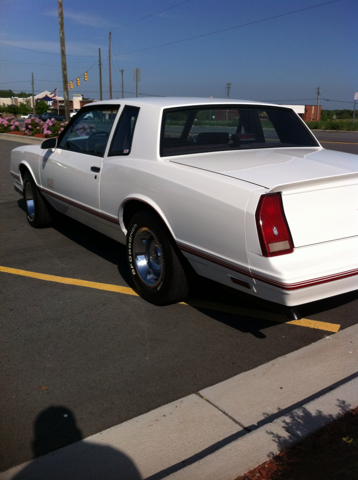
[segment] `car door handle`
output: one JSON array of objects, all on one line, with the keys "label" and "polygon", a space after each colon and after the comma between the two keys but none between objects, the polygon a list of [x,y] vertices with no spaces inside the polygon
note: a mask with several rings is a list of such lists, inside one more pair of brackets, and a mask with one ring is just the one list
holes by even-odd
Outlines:
[{"label": "car door handle", "polygon": [[92,166],[91,169],[92,172],[98,173],[100,172],[100,168],[98,167]]}]

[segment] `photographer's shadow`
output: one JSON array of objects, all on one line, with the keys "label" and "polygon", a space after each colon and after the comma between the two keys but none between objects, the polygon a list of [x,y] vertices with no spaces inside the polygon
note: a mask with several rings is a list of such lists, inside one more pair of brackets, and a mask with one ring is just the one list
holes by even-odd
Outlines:
[{"label": "photographer's shadow", "polygon": [[52,406],[39,414],[34,425],[34,439],[32,444],[34,460],[13,477],[12,480],[93,480],[97,480],[101,478],[108,480],[141,480],[141,475],[132,460],[127,456],[114,448],[82,440],[82,435],[76,424],[75,417],[69,409],[59,406]]}]

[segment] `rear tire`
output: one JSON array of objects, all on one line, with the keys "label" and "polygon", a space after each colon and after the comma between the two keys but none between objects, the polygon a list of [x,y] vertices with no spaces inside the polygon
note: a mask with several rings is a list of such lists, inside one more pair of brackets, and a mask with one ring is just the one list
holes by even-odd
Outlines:
[{"label": "rear tire", "polygon": [[184,299],[188,293],[188,283],[181,259],[181,254],[163,222],[154,214],[148,211],[142,211],[133,216],[129,224],[127,234],[127,257],[130,273],[139,295],[147,301],[156,305],[164,305],[178,302]]},{"label": "rear tire", "polygon": [[36,228],[40,228],[45,227],[51,224],[51,219],[48,207],[38,189],[30,173],[26,172],[24,176],[23,183],[23,188],[26,212],[28,222],[32,227]]}]

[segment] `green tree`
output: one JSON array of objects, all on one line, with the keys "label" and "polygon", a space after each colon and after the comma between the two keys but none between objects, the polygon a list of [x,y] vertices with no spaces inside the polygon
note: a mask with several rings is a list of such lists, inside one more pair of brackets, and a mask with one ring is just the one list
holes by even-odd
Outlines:
[{"label": "green tree", "polygon": [[16,92],[15,97],[22,98],[26,98],[31,97],[31,94],[24,92],[19,92],[21,93],[17,93]]},{"label": "green tree", "polygon": [[0,98],[7,98],[14,97],[15,95],[13,91],[9,89],[10,90],[0,90]]},{"label": "green tree", "polygon": [[36,113],[41,115],[42,114],[46,113],[48,110],[48,106],[46,102],[42,100],[39,100],[36,104],[35,109]]},{"label": "green tree", "polygon": [[328,116],[327,110],[322,110],[321,113],[321,121],[327,121],[329,117]]},{"label": "green tree", "polygon": [[14,105],[10,105],[6,108],[6,112],[9,114],[14,115],[18,115],[20,113],[19,108],[18,106]]},{"label": "green tree", "polygon": [[32,110],[30,106],[30,102],[28,100],[24,103],[20,103],[19,108],[19,112],[21,115],[25,115],[30,113]]}]

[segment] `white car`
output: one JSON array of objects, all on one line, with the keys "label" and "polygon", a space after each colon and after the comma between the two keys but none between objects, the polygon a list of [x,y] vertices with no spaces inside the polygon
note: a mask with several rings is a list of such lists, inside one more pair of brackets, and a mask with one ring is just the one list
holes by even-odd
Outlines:
[{"label": "white car", "polygon": [[21,146],[12,151],[11,168],[15,189],[25,196],[28,222],[35,228],[50,224],[51,207],[126,245],[128,265],[137,293],[154,304],[165,304],[182,300],[188,294],[187,273],[189,265],[200,275],[260,298],[288,306],[294,306],[358,289],[358,156],[325,150],[292,109],[274,105],[228,99],[163,98],[136,98],[93,103],[82,108],[57,139],[46,139],[41,146]]}]

